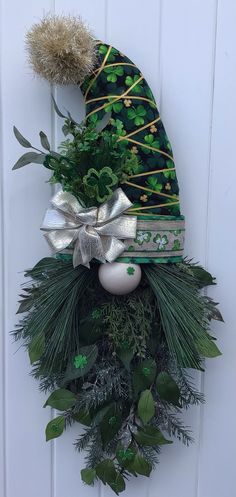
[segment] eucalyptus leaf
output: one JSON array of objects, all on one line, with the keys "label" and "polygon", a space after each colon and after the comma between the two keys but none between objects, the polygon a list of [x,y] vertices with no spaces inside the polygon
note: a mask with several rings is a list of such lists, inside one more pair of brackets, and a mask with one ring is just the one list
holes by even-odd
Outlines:
[{"label": "eucalyptus leaf", "polygon": [[20,168],[31,163],[43,164],[46,157],[46,155],[44,154],[39,153],[35,152],[28,152],[26,153],[20,157],[13,167],[12,169],[15,170]]},{"label": "eucalyptus leaf", "polygon": [[111,112],[107,112],[100,121],[96,124],[95,131],[98,133],[102,132],[104,129],[108,124],[111,118]]},{"label": "eucalyptus leaf", "polygon": [[125,367],[129,372],[130,368],[130,364],[134,356],[134,352],[131,348],[129,349],[123,349],[119,348],[117,352],[117,355]]},{"label": "eucalyptus leaf", "polygon": [[162,399],[175,405],[179,405],[180,391],[178,386],[171,376],[166,372],[162,372],[158,374],[156,381],[156,385],[158,393],[161,399]]},{"label": "eucalyptus leaf", "polygon": [[25,138],[23,136],[15,126],[13,126],[13,128],[14,134],[16,138],[21,145],[26,148],[32,148],[32,146],[30,142]]},{"label": "eucalyptus leaf", "polygon": [[143,361],[134,369],[133,378],[133,383],[134,391],[136,395],[141,391],[151,386],[151,385],[154,381],[156,376],[156,370],[157,370],[155,361],[152,359],[148,359]]},{"label": "eucalyptus leaf", "polygon": [[78,122],[74,120],[69,111],[67,111],[67,114],[70,120],[74,125],[78,125],[79,127],[79,123]]},{"label": "eucalyptus leaf", "polygon": [[146,390],[141,393],[141,395],[138,404],[138,415],[141,420],[142,420],[143,424],[147,424],[153,417],[155,413],[155,406],[152,394],[150,390]]},{"label": "eucalyptus leaf", "polygon": [[92,419],[90,413],[84,409],[81,409],[73,413],[72,418],[76,421],[86,426],[90,426],[92,421]]},{"label": "eucalyptus leaf", "polygon": [[49,406],[55,409],[64,411],[65,410],[72,408],[75,404],[76,400],[76,395],[69,390],[65,389],[58,389],[51,394],[44,405],[44,407]]},{"label": "eucalyptus leaf", "polygon": [[62,118],[65,118],[66,120],[67,116],[63,114],[62,113],[61,111],[60,111],[54,98],[52,94],[51,96],[52,100],[54,109],[58,116]]},{"label": "eucalyptus leaf", "polygon": [[49,151],[50,151],[50,145],[48,139],[46,135],[43,131],[39,131],[41,132],[39,134],[42,147]]},{"label": "eucalyptus leaf", "polygon": [[81,470],[81,478],[83,482],[89,485],[91,485],[93,484],[96,477],[96,473],[95,469],[89,468],[85,468]]},{"label": "eucalyptus leaf", "polygon": [[123,477],[120,473],[117,472],[115,479],[112,482],[108,483],[112,490],[118,495],[125,490],[126,487],[124,478]]},{"label": "eucalyptus leaf", "polygon": [[62,131],[65,137],[68,136],[69,132],[69,130],[68,125],[64,124],[62,127]]},{"label": "eucalyptus leaf", "polygon": [[138,430],[138,431],[134,436],[135,440],[142,446],[154,446],[159,445],[170,444],[173,442],[171,441],[166,439],[158,428],[151,426],[146,426],[143,428]]},{"label": "eucalyptus leaf", "polygon": [[114,404],[114,403],[107,405],[100,409],[99,410],[94,417],[92,421],[95,426],[100,424],[102,421],[104,417]]},{"label": "eucalyptus leaf", "polygon": [[46,434],[46,441],[59,437],[63,432],[65,427],[65,419],[63,416],[59,416],[53,419],[47,424],[45,432]]},{"label": "eucalyptus leaf", "polygon": [[118,409],[115,403],[106,413],[103,418],[100,426],[102,442],[103,442],[103,447],[105,447],[107,443],[111,441],[117,433],[121,427],[122,423],[122,419],[121,414]]},{"label": "eucalyptus leaf", "polygon": [[28,346],[28,351],[30,359],[31,364],[32,364],[40,359],[45,349],[45,335],[42,333],[40,333],[32,338]]},{"label": "eucalyptus leaf", "polygon": [[101,481],[106,485],[106,483],[110,484],[111,483],[116,479],[117,474],[113,461],[109,459],[106,459],[102,461],[96,466],[96,474]]},{"label": "eucalyptus leaf", "polygon": [[97,477],[106,485],[107,483],[117,495],[123,491],[125,490],[125,483],[124,479],[121,474],[116,471],[113,461],[109,459],[108,459],[101,461],[96,467],[96,473]]},{"label": "eucalyptus leaf", "polygon": [[141,475],[149,477],[152,470],[152,467],[150,463],[139,454],[136,454],[133,461],[132,460],[131,466],[132,470]]}]

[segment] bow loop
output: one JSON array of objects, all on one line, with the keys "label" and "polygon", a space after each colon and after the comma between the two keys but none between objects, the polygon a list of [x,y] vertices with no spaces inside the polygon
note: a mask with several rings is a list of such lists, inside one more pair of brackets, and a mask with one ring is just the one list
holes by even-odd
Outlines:
[{"label": "bow loop", "polygon": [[137,218],[133,216],[122,215],[132,204],[120,187],[113,194],[110,199],[99,207],[84,208],[74,196],[70,193],[61,191],[56,194],[51,201],[52,207],[47,210],[44,219],[41,229],[46,232],[45,237],[52,248],[55,252],[59,252],[74,244],[73,259],[74,268],[81,264],[89,268],[89,262],[94,258],[102,262],[112,262],[124,252],[125,246],[121,240],[128,238],[135,238],[137,227]]}]

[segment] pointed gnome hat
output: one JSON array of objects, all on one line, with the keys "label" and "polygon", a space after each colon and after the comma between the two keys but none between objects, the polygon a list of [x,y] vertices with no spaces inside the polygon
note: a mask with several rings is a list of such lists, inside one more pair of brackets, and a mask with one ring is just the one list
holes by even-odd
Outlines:
[{"label": "pointed gnome hat", "polygon": [[136,239],[126,242],[127,250],[119,260],[126,262],[144,263],[149,262],[177,262],[182,259],[184,239],[184,217],[180,215],[179,198],[179,190],[171,146],[162,123],[152,91],[140,71],[134,63],[112,46],[97,42],[98,62],[92,74],[80,86],[85,99],[87,121],[94,124],[102,119],[107,112],[111,112],[111,119],[107,128],[115,127],[120,130],[120,139],[135,154],[140,158],[140,164],[136,173],[131,176],[122,187],[133,204],[129,212],[138,216],[138,229]]}]

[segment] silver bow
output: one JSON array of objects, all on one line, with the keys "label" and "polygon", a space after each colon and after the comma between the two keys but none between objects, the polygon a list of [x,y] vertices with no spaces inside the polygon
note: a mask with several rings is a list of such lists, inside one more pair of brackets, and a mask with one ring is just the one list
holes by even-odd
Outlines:
[{"label": "silver bow", "polygon": [[51,201],[52,206],[46,212],[41,229],[46,232],[45,236],[52,249],[56,252],[60,252],[72,244],[74,245],[73,258],[73,265],[75,267],[81,264],[88,267],[91,260],[95,258],[101,262],[112,262],[123,253],[125,249],[125,245],[120,239],[136,238],[137,220],[136,216],[122,215],[132,204],[124,193],[121,188],[117,188],[109,200],[98,207],[83,208],[78,201],[71,193],[60,191],[54,195]]}]

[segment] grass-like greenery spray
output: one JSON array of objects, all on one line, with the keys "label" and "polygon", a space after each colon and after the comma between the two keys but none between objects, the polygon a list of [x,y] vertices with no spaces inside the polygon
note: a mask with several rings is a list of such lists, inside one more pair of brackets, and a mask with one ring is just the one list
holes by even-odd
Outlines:
[{"label": "grass-like greenery spray", "polygon": [[40,380],[40,389],[51,392],[46,404],[58,410],[60,414],[46,426],[46,440],[58,437],[72,423],[81,422],[85,427],[84,433],[77,439],[75,445],[78,450],[86,450],[86,468],[81,471],[82,480],[89,485],[98,479],[107,484],[118,494],[124,490],[126,479],[131,475],[141,474],[148,476],[158,460],[161,445],[171,443],[170,437],[176,437],[187,445],[193,441],[189,428],[185,428],[181,419],[181,410],[205,400],[195,388],[186,367],[201,369],[203,357],[215,357],[220,354],[213,338],[209,333],[209,324],[211,319],[223,320],[213,300],[202,295],[201,287],[215,283],[210,274],[188,260],[178,265],[143,265],[143,276],[140,286],[131,294],[118,298],[109,294],[101,287],[97,277],[97,263],[92,263],[90,271],[82,266],[74,269],[71,261],[62,256],[58,259],[52,258],[43,259],[31,270],[26,271],[27,282],[24,287],[19,312],[24,314],[15,331],[15,338],[22,338],[28,350],[33,369],[32,374]]}]

